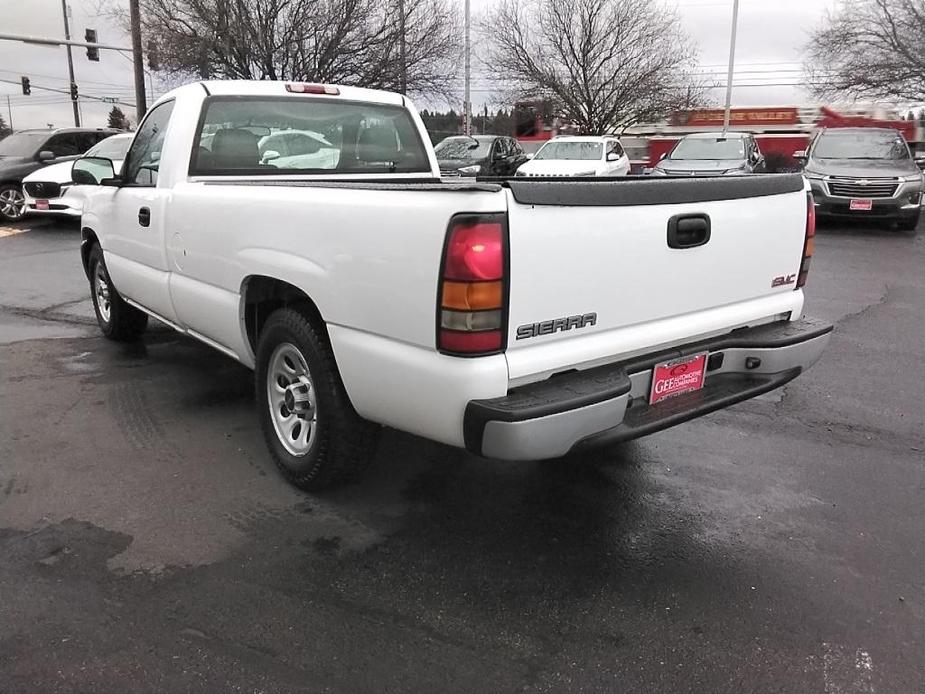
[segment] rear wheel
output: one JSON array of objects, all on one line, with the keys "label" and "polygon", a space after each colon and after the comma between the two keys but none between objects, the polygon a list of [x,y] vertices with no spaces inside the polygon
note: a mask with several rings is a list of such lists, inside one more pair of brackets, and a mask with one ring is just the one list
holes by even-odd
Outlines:
[{"label": "rear wheel", "polygon": [[303,314],[292,308],[281,308],[269,316],[261,331],[257,352],[256,383],[258,414],[265,441],[278,468],[292,484],[308,491],[314,491],[357,478],[367,467],[374,453],[380,429],[377,425],[362,419],[352,407],[337,370],[332,350],[322,332]]},{"label": "rear wheel", "polygon": [[19,221],[24,217],[26,210],[25,198],[23,193],[22,188],[19,184],[4,184],[0,189],[0,219],[7,221]]},{"label": "rear wheel", "polygon": [[113,285],[105,265],[102,251],[99,245],[94,245],[89,254],[88,263],[92,299],[97,320],[103,335],[111,340],[125,342],[137,340],[144,332],[147,326],[148,318],[147,314],[128,304],[118,293]]}]

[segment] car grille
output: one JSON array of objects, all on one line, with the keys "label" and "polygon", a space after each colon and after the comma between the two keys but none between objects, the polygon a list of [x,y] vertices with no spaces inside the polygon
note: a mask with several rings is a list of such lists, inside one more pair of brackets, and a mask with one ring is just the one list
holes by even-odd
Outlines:
[{"label": "car grille", "polygon": [[692,171],[676,170],[668,170],[666,173],[671,176],[714,176],[722,174],[724,170],[696,170]]},{"label": "car grille", "polygon": [[831,196],[857,198],[891,198],[895,193],[899,184],[898,180],[894,178],[880,179],[865,179],[832,177],[827,180]]},{"label": "car grille", "polygon": [[28,182],[24,184],[24,189],[31,197],[43,199],[58,198],[61,194],[61,184],[54,182],[43,182],[35,181],[33,182]]}]

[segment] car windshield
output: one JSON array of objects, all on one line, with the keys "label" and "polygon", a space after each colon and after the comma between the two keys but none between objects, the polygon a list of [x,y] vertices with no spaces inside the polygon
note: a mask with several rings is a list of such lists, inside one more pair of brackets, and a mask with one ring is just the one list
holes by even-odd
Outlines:
[{"label": "car windshield", "polygon": [[92,147],[86,152],[85,156],[92,157],[101,157],[113,160],[123,160],[133,137],[120,135],[107,138],[101,141]]},{"label": "car windshield", "polygon": [[853,159],[905,160],[910,158],[908,146],[900,133],[871,131],[862,133],[856,132],[833,132],[829,131],[820,136],[813,149],[812,156],[816,158]]},{"label": "car windshield", "polygon": [[49,133],[45,132],[22,132],[10,135],[0,141],[0,156],[26,157],[34,155],[42,144],[49,138]]},{"label": "car windshield", "polygon": [[447,160],[479,160],[487,157],[492,143],[492,139],[478,139],[466,137],[450,137],[439,143],[434,150],[438,159]]},{"label": "car windshield", "polygon": [[602,144],[598,142],[573,142],[561,141],[557,142],[549,142],[540,149],[535,156],[535,160],[600,160],[602,156]]},{"label": "car windshield", "polygon": [[739,160],[745,158],[744,138],[710,138],[687,138],[680,140],[671,153],[670,158],[674,160]]}]

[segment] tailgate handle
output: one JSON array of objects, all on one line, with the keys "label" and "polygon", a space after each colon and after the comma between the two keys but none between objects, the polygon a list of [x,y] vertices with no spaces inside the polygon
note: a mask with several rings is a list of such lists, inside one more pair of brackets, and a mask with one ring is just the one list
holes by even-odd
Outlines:
[{"label": "tailgate handle", "polygon": [[705,214],[688,214],[686,215],[677,215],[669,219],[668,224],[667,239],[668,247],[676,249],[684,249],[693,248],[704,245],[710,240],[711,232],[711,224],[709,216]]}]

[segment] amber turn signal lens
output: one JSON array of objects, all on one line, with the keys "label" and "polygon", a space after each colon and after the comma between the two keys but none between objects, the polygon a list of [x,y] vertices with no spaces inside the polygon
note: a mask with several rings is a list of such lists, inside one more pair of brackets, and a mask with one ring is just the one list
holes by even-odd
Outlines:
[{"label": "amber turn signal lens", "polygon": [[492,282],[461,282],[445,281],[443,285],[442,306],[444,308],[468,311],[473,310],[497,309],[502,306],[503,292],[503,285],[502,281]]}]

